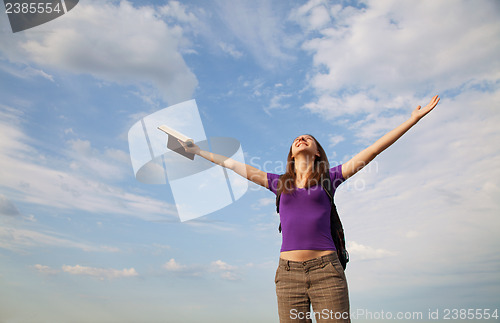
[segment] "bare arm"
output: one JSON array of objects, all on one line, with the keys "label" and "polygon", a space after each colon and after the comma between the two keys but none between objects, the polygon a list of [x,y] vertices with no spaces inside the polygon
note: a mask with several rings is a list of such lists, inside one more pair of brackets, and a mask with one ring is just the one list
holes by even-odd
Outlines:
[{"label": "bare arm", "polygon": [[202,150],[195,144],[189,148],[184,142],[179,141],[186,151],[195,154],[208,160],[209,161],[233,171],[239,175],[261,186],[268,188],[267,173],[249,165],[239,162],[231,158],[218,154]]},{"label": "bare arm", "polygon": [[342,174],[345,179],[349,178],[355,174],[375,158],[379,154],[395,142],[405,133],[436,106],[440,99],[436,94],[432,99],[428,105],[423,108],[419,106],[412,112],[411,117],[400,125],[383,136],[373,144],[356,155],[342,166]]}]

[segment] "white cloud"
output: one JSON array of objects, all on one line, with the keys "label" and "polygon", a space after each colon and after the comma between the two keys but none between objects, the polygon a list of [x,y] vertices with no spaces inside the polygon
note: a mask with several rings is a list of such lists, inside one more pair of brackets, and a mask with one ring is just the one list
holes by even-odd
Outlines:
[{"label": "white cloud", "polygon": [[97,278],[101,280],[108,279],[122,278],[129,277],[135,277],[139,275],[135,269],[131,268],[119,270],[111,268],[98,268],[75,265],[76,266],[62,265],[62,271],[74,275],[78,275],[89,276]]},{"label": "white cloud", "polygon": [[111,214],[123,214],[151,220],[160,220],[177,215],[174,206],[162,201],[131,193],[114,186],[82,176],[68,172],[53,169],[46,166],[36,164],[13,158],[3,158],[0,164],[3,168],[3,177],[2,186],[17,190],[12,196],[13,199],[22,199],[24,203],[29,203],[65,209],[80,210],[91,212],[99,212]]},{"label": "white cloud", "polygon": [[275,199],[273,198],[262,198],[258,200],[257,203],[256,203],[251,206],[255,209],[259,209],[266,206],[271,205],[275,203]]},{"label": "white cloud", "polygon": [[26,67],[25,72],[27,75],[34,76],[39,76],[44,78],[52,82],[54,82],[54,80],[53,76],[43,71],[44,70],[35,69],[31,67]]},{"label": "white cloud", "polygon": [[353,259],[359,260],[378,259],[383,258],[394,255],[396,253],[380,248],[376,248],[360,244],[354,241],[348,241],[346,248]]},{"label": "white cloud", "polygon": [[6,64],[0,60],[0,70],[9,74],[15,77],[23,79],[34,79],[38,77],[44,78],[54,83],[54,77],[51,75],[40,69],[36,69],[27,65],[24,69],[19,69],[19,67],[14,67],[10,65]]},{"label": "white cloud", "polygon": [[0,194],[0,215],[2,215],[15,216],[20,215],[19,211],[15,205],[6,197],[4,195]]},{"label": "white cloud", "polygon": [[420,234],[421,233],[415,230],[409,230],[405,235],[407,238],[412,239],[417,238]]},{"label": "white cloud", "polygon": [[105,252],[109,252],[114,253],[121,252],[121,249],[120,249],[116,247],[102,245],[98,247],[100,248],[99,249]]},{"label": "white cloud", "polygon": [[[500,170],[497,166],[500,162],[500,115],[495,110],[500,98],[500,90],[492,92],[468,91],[452,99],[445,100],[396,143],[376,158],[377,168],[370,171],[357,174],[346,182],[336,194],[336,200],[346,233],[346,240],[355,242],[350,264],[353,290],[362,291],[381,287],[407,290],[416,286],[432,288],[443,283],[444,275],[448,286],[458,286],[473,293],[482,279],[494,279],[500,260],[497,256],[499,243],[500,213]],[[377,255],[377,248],[395,253],[390,257],[371,260],[370,267],[364,267],[358,261],[371,254]],[[463,275],[454,275],[461,263],[474,264],[474,268],[465,268],[468,279],[467,284],[462,281]],[[367,185],[361,190],[347,190],[342,187],[354,180],[362,181]],[[359,247],[358,245],[375,246],[374,250]],[[408,275],[416,276],[416,279],[408,280]]]},{"label": "white cloud", "polygon": [[221,273],[220,277],[226,280],[234,281],[239,279],[238,274],[237,276],[234,272],[226,271],[222,273]]},{"label": "white cloud", "polygon": [[217,221],[207,220],[198,218],[185,222],[185,224],[195,228],[202,229],[206,232],[212,232],[212,233],[216,231],[227,232],[233,232],[237,229],[234,225],[224,224]]},{"label": "white cloud", "polygon": [[37,222],[37,221],[36,217],[32,214],[26,216],[24,216],[23,219],[30,222]]},{"label": "white cloud", "polygon": [[[500,62],[497,58],[500,52],[500,22],[497,18],[498,5],[493,1],[486,1],[479,5],[465,1],[366,1],[364,8],[342,7],[338,4],[330,5],[324,1],[313,0],[292,12],[291,17],[307,30],[315,31],[302,47],[312,55],[314,68],[311,72],[309,85],[317,94],[317,98],[304,107],[329,119],[345,115],[356,116],[371,114],[376,116],[385,111],[404,108],[408,110],[420,103],[424,96],[426,101],[434,94],[460,89],[466,86],[488,83],[493,84],[500,76]],[[327,16],[325,8],[330,12],[330,21],[326,23]]]},{"label": "white cloud", "polygon": [[169,271],[179,271],[185,268],[185,266],[183,266],[177,263],[174,258],[171,258],[170,260],[163,265],[163,268]]},{"label": "white cloud", "polygon": [[[155,8],[146,6],[135,7],[127,1],[87,1],[78,5],[69,13],[34,30],[26,30],[21,37],[2,36],[2,52],[9,60],[30,65],[36,64],[45,68],[78,74],[89,74],[99,79],[123,84],[147,84],[158,89],[164,99],[170,103],[174,103],[191,98],[197,83],[196,77],[186,64],[180,52],[188,42],[183,34],[183,29],[178,25],[169,26],[158,16]],[[196,19],[192,14],[188,14],[178,3],[172,2],[162,8],[161,12],[170,17],[175,17],[181,21],[193,23]],[[46,29],[51,32],[39,32]],[[44,72],[44,77],[49,76]]]},{"label": "white cloud", "polygon": [[237,267],[235,266],[230,265],[220,260],[217,260],[211,263],[211,269],[216,272],[219,272],[221,278],[232,281],[240,279],[238,275],[236,273]]},{"label": "white cloud", "polygon": [[280,10],[276,8],[278,3],[260,0],[248,1],[216,1],[217,6],[216,10],[218,16],[225,25],[227,30],[230,31],[255,59],[260,65],[266,68],[274,68],[284,61],[289,61],[293,59],[291,56],[285,53],[284,49],[289,46],[290,36],[285,33],[283,25],[280,20]]},{"label": "white cloud", "polygon": [[155,243],[153,243],[151,247],[152,249],[151,253],[155,256],[159,256],[161,255],[168,250],[170,250],[172,246]]},{"label": "white cloud", "polygon": [[363,114],[376,115],[384,111],[401,109],[401,107],[408,107],[410,102],[415,102],[415,98],[409,97],[395,96],[386,101],[380,101],[377,94],[373,90],[362,93],[352,93],[347,95],[325,94],[320,95],[316,102],[310,102],[304,105],[305,108],[319,114],[328,120],[331,120],[343,116],[361,115]]},{"label": "white cloud", "polygon": [[178,262],[173,258],[172,258],[161,267],[168,271],[173,273],[177,276],[186,278],[187,277],[201,277],[206,271],[203,266],[197,264],[191,265],[185,265]]},{"label": "white cloud", "polygon": [[59,248],[71,248],[78,249],[89,252],[119,252],[118,248],[106,246],[99,246],[86,242],[77,241],[73,238],[62,235],[51,231],[41,232],[41,230],[36,230],[22,227],[22,223],[6,223],[4,221],[0,227],[0,248],[23,253],[28,249],[32,249],[44,246],[47,246]]},{"label": "white cloud", "polygon": [[329,146],[330,148],[334,147],[345,140],[344,136],[340,135],[331,135],[329,138]]},{"label": "white cloud", "polygon": [[206,266],[199,264],[187,265],[181,264],[172,258],[164,264],[162,268],[170,272],[176,273],[178,275],[186,277],[199,277],[208,272],[218,273],[221,278],[228,280],[237,280],[241,278],[235,273],[237,266],[233,266],[220,260],[213,261],[208,267],[208,270]]},{"label": "white cloud", "polygon": [[52,275],[59,273],[60,271],[56,269],[51,268],[51,267],[39,264],[36,264],[34,267],[37,271],[43,274]]},{"label": "white cloud", "polygon": [[406,115],[396,115],[387,117],[374,114],[369,114],[366,118],[356,122],[348,127],[356,133],[356,137],[363,143],[367,144],[371,144],[374,138],[378,138],[382,136],[400,124],[407,120],[410,114],[409,113]]},{"label": "white cloud", "polygon": [[18,153],[32,153],[33,149],[28,145],[26,143],[29,139],[22,131],[19,125],[23,117],[23,112],[6,105],[0,104],[0,125],[2,126],[2,130],[0,133],[0,154],[4,156],[9,153],[15,152]]},{"label": "white cloud", "polygon": [[[315,65],[328,67],[328,73],[317,73],[312,83],[320,90],[337,90],[341,88],[368,88],[373,85],[390,92],[419,91],[435,84],[437,89],[456,87],[482,73],[483,77],[498,76],[498,62],[495,58],[500,44],[498,38],[492,39],[492,35],[498,35],[500,27],[495,10],[496,5],[492,2],[486,2],[481,6],[464,1],[441,1],[437,2],[425,1],[402,2],[398,1],[367,1],[367,9],[359,9],[353,14],[352,7],[339,11],[333,18],[333,24],[326,29],[320,28],[322,36],[305,43],[305,48],[312,51]],[[453,14],[449,14],[450,5],[454,7]],[[477,51],[472,48],[482,48]]]},{"label": "white cloud", "polygon": [[108,148],[101,152],[91,146],[91,142],[87,140],[76,139],[67,141],[69,148],[67,152],[67,157],[72,160],[70,165],[71,169],[75,170],[82,174],[87,174],[94,177],[96,176],[106,180],[119,180],[129,175],[131,167],[129,154],[121,150],[110,148]]},{"label": "white cloud", "polygon": [[290,94],[283,93],[279,93],[274,95],[271,99],[269,105],[263,110],[270,115],[270,111],[274,109],[285,109],[290,107],[290,105],[286,103],[282,103],[281,101],[288,98],[292,97],[292,95]]},{"label": "white cloud", "polygon": [[9,196],[10,200],[63,209],[88,211],[86,212],[126,215],[154,221],[177,218],[175,206],[163,201],[128,192],[119,187],[108,184],[102,180],[119,179],[126,171],[128,164],[123,160],[128,158],[124,152],[113,149],[108,149],[103,152],[95,150],[88,141],[80,140],[69,141],[70,147],[65,153],[68,159],[64,160],[53,157],[44,156],[31,145],[34,141],[23,133],[20,123],[21,116],[7,107],[3,106],[0,110],[0,125],[3,130],[0,134],[0,175],[2,179],[1,186],[10,191]]},{"label": "white cloud", "polygon": [[[320,29],[330,22],[330,13],[328,9],[328,5],[326,1],[322,0],[312,0],[308,2],[297,8],[292,10],[290,14],[290,18],[298,23],[305,29],[309,31],[313,30]],[[331,8],[335,8],[339,5],[336,5]]]},{"label": "white cloud", "polygon": [[243,55],[243,53],[242,52],[237,50],[233,45],[222,42],[219,42],[219,46],[222,51],[237,59],[242,57]]},{"label": "white cloud", "polygon": [[220,260],[215,260],[217,261],[212,262],[212,264],[211,264],[216,270],[227,271],[235,270],[236,268],[237,267],[228,264]]},{"label": "white cloud", "polygon": [[159,10],[160,14],[167,17],[172,18],[177,22],[188,23],[188,24],[196,26],[199,22],[198,18],[191,12],[187,12],[187,7],[177,1],[170,1],[170,2],[160,7]]}]

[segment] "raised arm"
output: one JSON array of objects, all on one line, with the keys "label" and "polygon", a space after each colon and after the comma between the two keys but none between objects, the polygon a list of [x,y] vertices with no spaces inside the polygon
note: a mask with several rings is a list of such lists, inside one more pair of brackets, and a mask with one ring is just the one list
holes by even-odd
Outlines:
[{"label": "raised arm", "polygon": [[394,129],[389,132],[379,139],[373,144],[356,155],[350,160],[342,165],[342,176],[346,179],[352,176],[360,170],[375,158],[379,154],[395,142],[405,133],[436,106],[440,99],[436,94],[431,100],[429,104],[423,108],[419,105],[412,113],[410,118]]},{"label": "raised arm", "polygon": [[249,165],[239,162],[231,158],[218,154],[206,151],[201,149],[198,145],[194,144],[189,147],[183,142],[179,141],[184,148],[188,152],[193,153],[206,159],[211,162],[229,169],[233,171],[239,175],[261,186],[268,188],[267,173]]}]

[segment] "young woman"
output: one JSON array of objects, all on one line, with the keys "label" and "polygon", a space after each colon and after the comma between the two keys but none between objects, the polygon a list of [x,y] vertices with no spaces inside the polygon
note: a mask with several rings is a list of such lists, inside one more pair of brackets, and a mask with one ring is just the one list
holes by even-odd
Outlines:
[{"label": "young woman", "polygon": [[280,200],[280,216],[282,228],[282,245],[278,267],[275,278],[280,322],[310,322],[313,315],[318,322],[350,322],[349,313],[349,303],[347,283],[344,271],[338,259],[330,230],[330,202],[320,183],[321,175],[330,175],[334,190],[344,181],[351,177],[397,140],[438,104],[439,99],[436,94],[424,109],[419,106],[413,111],[409,119],[379,139],[373,144],[356,155],[346,163],[330,168],[325,151],[314,137],[310,135],[297,136],[291,145],[287,160],[286,173],[281,176],[263,171],[220,155],[202,150],[196,145],[189,147],[183,143],[184,149],[231,170],[253,182],[267,188],[276,194],[282,194]]}]

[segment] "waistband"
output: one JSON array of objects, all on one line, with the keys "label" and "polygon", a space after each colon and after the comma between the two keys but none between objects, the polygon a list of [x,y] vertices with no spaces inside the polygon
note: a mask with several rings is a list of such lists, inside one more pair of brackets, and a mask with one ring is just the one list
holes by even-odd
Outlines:
[{"label": "waistband", "polygon": [[326,264],[334,261],[337,259],[337,255],[334,251],[334,253],[304,261],[296,261],[288,260],[281,258],[279,258],[279,266],[284,266],[287,270],[291,268],[310,269],[314,267],[321,267]]}]

